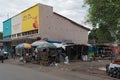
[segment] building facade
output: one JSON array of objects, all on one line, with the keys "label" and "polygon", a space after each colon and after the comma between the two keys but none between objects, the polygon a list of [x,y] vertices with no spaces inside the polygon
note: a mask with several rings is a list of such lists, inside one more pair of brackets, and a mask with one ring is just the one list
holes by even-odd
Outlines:
[{"label": "building facade", "polygon": [[[61,15],[57,13],[53,12],[53,7],[41,4],[37,4],[32,7],[18,14],[7,20],[3,22],[3,40],[5,40],[5,43],[3,44],[7,45],[6,48],[7,49],[11,46],[15,46],[20,43],[26,42],[31,43],[38,37],[41,37],[43,39],[45,38],[52,41],[70,41],[74,43],[81,44],[87,44],[88,40],[88,33],[89,29]],[[7,42],[8,39],[8,44]]]}]

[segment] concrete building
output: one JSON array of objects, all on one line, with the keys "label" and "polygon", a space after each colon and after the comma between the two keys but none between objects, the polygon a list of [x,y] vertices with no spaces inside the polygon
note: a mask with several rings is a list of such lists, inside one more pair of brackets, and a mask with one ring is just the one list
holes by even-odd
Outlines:
[{"label": "concrete building", "polygon": [[32,7],[18,14],[7,20],[3,22],[3,40],[5,40],[5,42],[4,44],[8,46],[6,46],[6,50],[11,46],[15,46],[20,43],[27,42],[32,43],[37,37],[41,37],[43,39],[45,38],[52,41],[61,41],[59,42],[66,41],[70,41],[74,43],[81,44],[87,44],[88,40],[88,31],[91,30],[87,28],[65,17],[55,12],[53,12],[53,7],[41,4],[37,4]]}]

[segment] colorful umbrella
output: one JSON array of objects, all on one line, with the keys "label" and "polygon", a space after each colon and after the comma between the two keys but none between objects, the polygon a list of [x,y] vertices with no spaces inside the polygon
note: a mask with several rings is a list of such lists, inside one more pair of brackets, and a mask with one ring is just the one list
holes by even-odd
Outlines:
[{"label": "colorful umbrella", "polygon": [[16,49],[20,49],[27,48],[31,48],[31,44],[27,43],[20,43],[22,44],[18,44],[16,47]]},{"label": "colorful umbrella", "polygon": [[30,45],[34,46],[38,46],[45,43],[49,43],[48,42],[43,40],[39,40],[34,42]]}]

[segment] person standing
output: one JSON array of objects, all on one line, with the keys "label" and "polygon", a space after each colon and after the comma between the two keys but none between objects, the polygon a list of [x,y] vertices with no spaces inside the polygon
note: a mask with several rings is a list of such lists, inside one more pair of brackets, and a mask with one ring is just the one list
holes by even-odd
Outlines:
[{"label": "person standing", "polygon": [[13,49],[11,47],[10,52],[10,54],[13,59]]},{"label": "person standing", "polygon": [[4,63],[4,50],[3,48],[0,52],[0,54],[1,62]]}]

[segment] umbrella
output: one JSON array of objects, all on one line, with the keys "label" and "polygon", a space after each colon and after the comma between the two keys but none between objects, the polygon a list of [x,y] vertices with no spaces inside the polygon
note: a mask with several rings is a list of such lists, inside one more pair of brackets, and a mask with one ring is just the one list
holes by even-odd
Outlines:
[{"label": "umbrella", "polygon": [[31,48],[31,44],[27,43],[20,43],[22,44],[18,44],[16,47],[16,49],[20,49],[27,48]]},{"label": "umbrella", "polygon": [[47,51],[48,53],[48,49],[50,51],[50,55],[52,55],[52,53],[56,53],[56,51],[57,47],[54,45],[50,43],[42,43],[41,45],[37,46],[36,50],[46,52]]},{"label": "umbrella", "polygon": [[56,46],[50,43],[41,43],[38,47],[37,45],[37,49],[44,48],[58,48]]},{"label": "umbrella", "polygon": [[67,45],[60,43],[51,43],[54,45],[58,48],[62,48],[61,47],[65,50],[65,49]]},{"label": "umbrella", "polygon": [[49,43],[43,40],[39,40],[34,42],[30,45],[34,46],[38,46],[45,43]]}]

